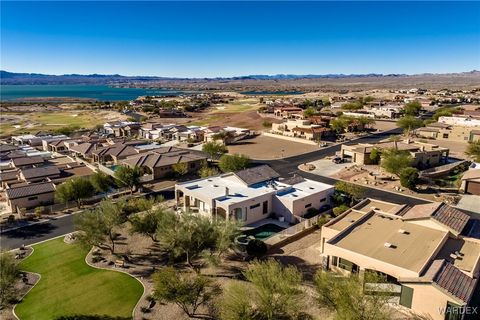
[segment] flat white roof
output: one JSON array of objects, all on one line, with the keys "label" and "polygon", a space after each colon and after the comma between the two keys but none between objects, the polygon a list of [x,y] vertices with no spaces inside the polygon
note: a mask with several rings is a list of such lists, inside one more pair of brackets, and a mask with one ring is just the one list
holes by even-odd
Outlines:
[{"label": "flat white roof", "polygon": [[239,179],[232,173],[201,179],[176,185],[176,187],[200,199],[214,199],[223,204],[230,204],[242,202],[249,199],[254,199],[260,195],[269,194],[275,194],[280,199],[291,202],[326,190],[333,189],[334,186],[306,179],[302,182],[292,185],[276,181],[270,182],[266,181],[248,186]]}]

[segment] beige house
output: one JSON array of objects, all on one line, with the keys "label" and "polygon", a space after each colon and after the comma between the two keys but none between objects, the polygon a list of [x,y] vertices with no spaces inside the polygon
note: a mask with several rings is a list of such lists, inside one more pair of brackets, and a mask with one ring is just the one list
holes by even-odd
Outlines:
[{"label": "beige house", "polygon": [[415,130],[415,134],[419,137],[438,140],[443,140],[463,142],[472,142],[480,140],[480,127],[455,125],[444,123],[437,122]]},{"label": "beige house", "polygon": [[449,153],[449,149],[432,144],[414,141],[406,141],[394,143],[395,142],[382,142],[375,144],[367,144],[345,145],[341,146],[340,156],[347,161],[362,165],[374,164],[372,159],[370,157],[372,150],[377,149],[380,153],[382,149],[390,149],[395,148],[409,152],[413,159],[413,166],[418,167],[429,167],[438,165],[445,162],[448,158]]},{"label": "beige house", "polygon": [[480,263],[480,240],[470,235],[478,233],[478,224],[473,223],[468,215],[443,203],[430,203],[409,207],[371,199],[367,199],[326,224],[322,228],[322,240],[320,246],[323,267],[346,275],[354,273],[362,277],[365,272],[372,271],[385,276],[385,282],[378,284],[366,283],[365,287],[391,295],[391,301],[402,311],[409,311],[428,316],[435,320],[454,319],[462,319],[458,315],[470,302],[478,282]]},{"label": "beige house", "polygon": [[27,184],[11,188],[5,190],[5,194],[7,206],[13,213],[18,212],[22,208],[30,209],[35,207],[53,204],[54,200],[55,185],[49,181],[45,183],[41,183]]},{"label": "beige house", "polygon": [[308,140],[315,140],[320,139],[325,136],[329,134],[331,130],[322,124],[315,124],[312,120],[308,119],[289,119],[281,123],[272,123],[271,133],[279,134],[284,136],[300,138]]},{"label": "beige house", "polygon": [[480,196],[480,169],[471,169],[467,171],[466,171],[462,177],[461,180],[462,181],[460,189],[462,190],[467,194],[471,194]]},{"label": "beige house", "polygon": [[128,157],[120,162],[121,165],[125,165],[131,167],[140,167],[144,173],[143,181],[150,181],[160,179],[170,175],[174,174],[174,165],[184,163],[187,167],[188,173],[196,172],[200,169],[207,159],[208,157],[199,152],[171,147],[162,147],[148,152]]}]

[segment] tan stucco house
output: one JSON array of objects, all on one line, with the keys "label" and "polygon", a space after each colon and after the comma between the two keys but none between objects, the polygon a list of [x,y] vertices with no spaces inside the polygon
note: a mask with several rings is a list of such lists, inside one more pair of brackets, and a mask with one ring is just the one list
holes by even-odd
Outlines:
[{"label": "tan stucco house", "polygon": [[323,268],[346,274],[357,274],[361,276],[366,272],[371,271],[384,275],[386,282],[381,284],[367,284],[377,290],[392,296],[392,302],[401,311],[412,312],[430,317],[435,320],[458,319],[452,310],[460,311],[470,303],[478,281],[480,262],[480,241],[478,237],[478,221],[474,221],[466,214],[444,203],[430,203],[409,207],[371,199],[367,199],[352,208],[326,224],[322,228],[322,240],[320,246]]}]

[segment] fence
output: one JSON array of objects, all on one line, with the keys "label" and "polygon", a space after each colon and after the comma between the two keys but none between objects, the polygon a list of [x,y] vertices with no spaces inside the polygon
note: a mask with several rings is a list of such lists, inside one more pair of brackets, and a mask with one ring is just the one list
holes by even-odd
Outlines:
[{"label": "fence", "polygon": [[269,238],[266,239],[265,242],[267,246],[271,246],[278,245],[286,241],[290,238],[314,227],[318,224],[318,220],[324,215],[320,214],[310,218],[306,219],[301,217],[298,217],[299,222],[296,224],[288,228],[283,230]]}]

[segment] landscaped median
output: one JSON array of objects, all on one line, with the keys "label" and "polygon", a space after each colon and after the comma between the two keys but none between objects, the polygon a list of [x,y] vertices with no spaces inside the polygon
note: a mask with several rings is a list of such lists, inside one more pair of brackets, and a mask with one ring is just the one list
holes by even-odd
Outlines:
[{"label": "landscaped median", "polygon": [[26,271],[40,274],[40,280],[15,308],[16,315],[22,320],[34,319],[39,320],[51,320],[61,316],[72,315],[105,315],[127,319],[131,319],[133,310],[143,293],[143,286],[139,281],[124,273],[94,268],[86,264],[85,260],[88,250],[77,244],[66,244],[61,237],[33,246],[34,252],[20,264],[20,269]]}]

